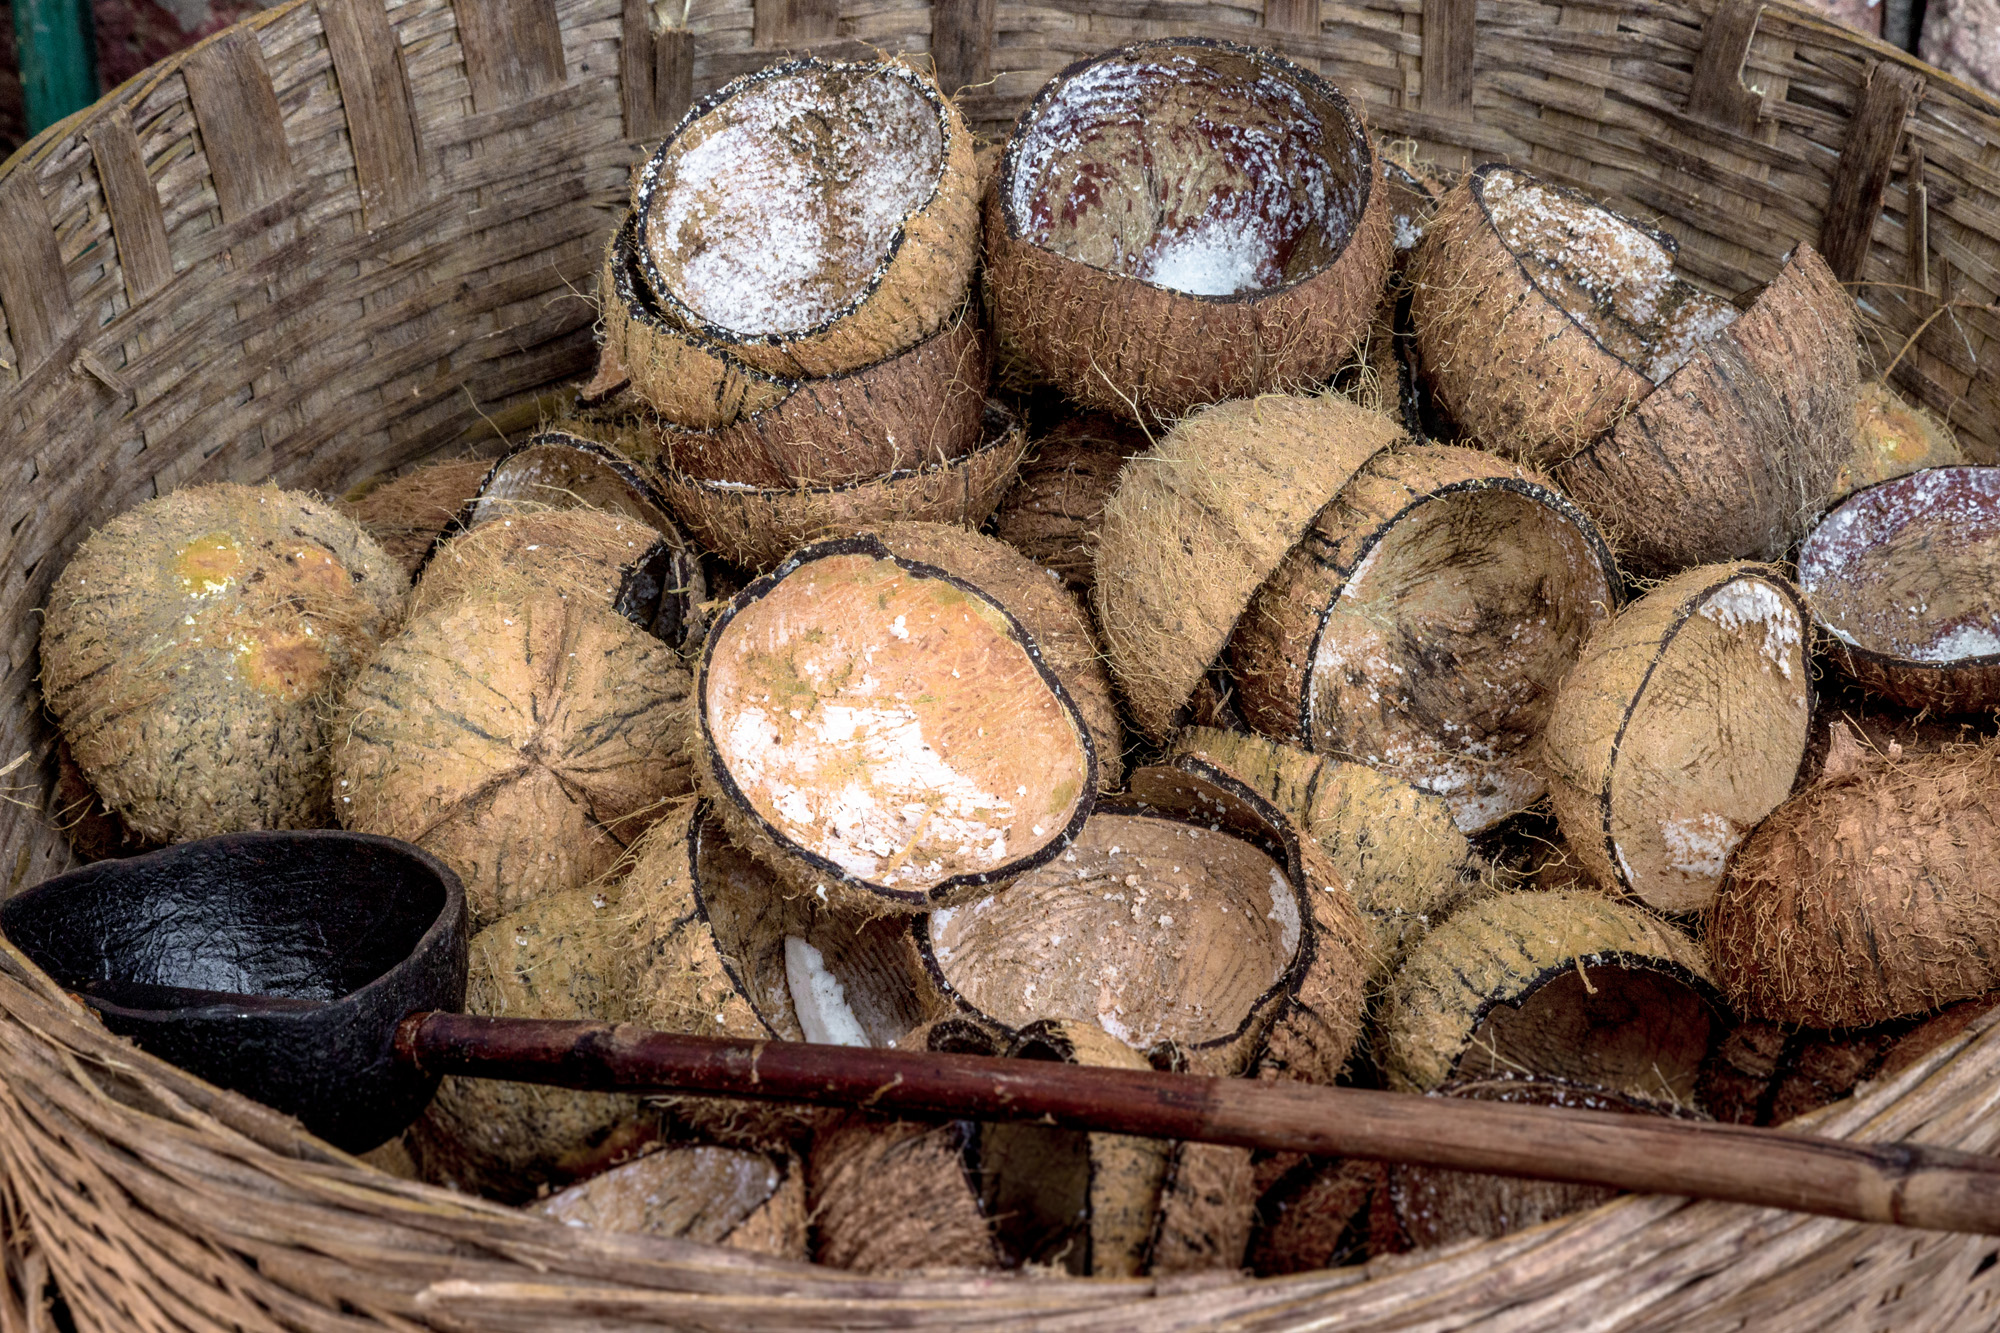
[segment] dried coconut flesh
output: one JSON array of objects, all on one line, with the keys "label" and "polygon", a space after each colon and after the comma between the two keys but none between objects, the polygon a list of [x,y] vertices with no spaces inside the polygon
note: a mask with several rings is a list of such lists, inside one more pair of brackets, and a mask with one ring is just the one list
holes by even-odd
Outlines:
[{"label": "dried coconut flesh", "polygon": [[1696,911],[1712,900],[1733,849],[1790,791],[1806,752],[1811,711],[1809,668],[1803,640],[1804,616],[1796,590],[1768,565],[1741,564],[1697,568],[1661,584],[1595,633],[1559,692],[1543,739],[1542,763],[1563,835],[1579,861],[1603,884],[1668,912]]},{"label": "dried coconut flesh", "polygon": [[1094,796],[1098,765],[1093,742],[1076,704],[1016,618],[981,590],[930,565],[898,557],[874,537],[816,543],[746,589],[711,628],[697,687],[705,758],[702,779],[747,847],[813,892],[853,891],[880,910],[908,912],[978,894],[1057,854],[1082,826]]},{"label": "dried coconut flesh", "polygon": [[1985,710],[2000,702],[2000,525],[2000,468],[1941,466],[1860,490],[1827,516],[1807,538],[1799,553],[1799,583],[1817,623],[1839,642],[1832,655],[1862,684],[1908,707],[1952,712]]},{"label": "dried coconut flesh", "polygon": [[1610,613],[1620,583],[1609,553],[1590,520],[1540,476],[1477,450],[1420,445],[1377,455],[1350,480],[1254,598],[1231,642],[1232,669],[1245,719],[1261,732],[1388,771],[1446,799],[1461,830],[1483,830],[1540,799],[1545,783],[1531,762],[1555,692],[1588,632]]},{"label": "dried coconut flesh", "polygon": [[535,1203],[531,1211],[567,1226],[674,1238],[786,1258],[805,1259],[806,1227],[802,1165],[790,1157],[703,1144],[675,1144],[647,1154]]}]

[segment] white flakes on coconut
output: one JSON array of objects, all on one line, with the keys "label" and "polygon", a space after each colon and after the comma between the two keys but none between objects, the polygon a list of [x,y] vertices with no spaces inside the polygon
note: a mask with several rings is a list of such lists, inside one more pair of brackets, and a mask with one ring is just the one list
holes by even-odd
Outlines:
[{"label": "white flakes on coconut", "polygon": [[1791,679],[1791,659],[1801,640],[1801,620],[1794,606],[1769,584],[1754,580],[1740,580],[1724,586],[1700,607],[1698,614],[1731,631],[1747,625],[1763,625],[1764,633],[1761,651],[1780,671],[1787,680]]}]

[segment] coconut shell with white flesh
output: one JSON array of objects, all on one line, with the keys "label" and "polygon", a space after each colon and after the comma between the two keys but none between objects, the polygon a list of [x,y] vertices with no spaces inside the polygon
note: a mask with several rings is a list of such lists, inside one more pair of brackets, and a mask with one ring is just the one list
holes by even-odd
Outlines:
[{"label": "coconut shell with white flesh", "polygon": [[680,1239],[801,1261],[807,1257],[807,1224],[802,1162],[790,1156],[699,1144],[674,1144],[649,1153],[535,1203],[530,1211],[567,1226]]},{"label": "coconut shell with white flesh", "polygon": [[345,694],[334,734],[335,808],[343,827],[415,842],[447,863],[462,879],[475,929],[542,895],[582,885],[607,872],[669,799],[689,792],[690,681],[676,652],[597,601],[514,583],[462,597],[418,618],[374,657]]},{"label": "coconut shell with white flesh", "polygon": [[1484,830],[1539,800],[1545,786],[1532,761],[1557,686],[1590,631],[1609,616],[1620,591],[1619,574],[1593,523],[1543,476],[1482,451],[1445,446],[1418,446],[1379,453],[1354,475],[1253,599],[1229,646],[1238,705],[1249,725],[1268,735],[1385,770],[1446,799],[1461,830]]},{"label": "coconut shell with white flesh", "polygon": [[1840,776],[1805,789],[1774,811],[1736,852],[1704,933],[1718,980],[1734,1003],[1751,1016],[1817,1028],[1864,1026],[1922,1012],[2000,988],[1999,891],[1992,872],[2000,849],[2000,744],[1991,741],[1934,753],[1892,756],[1860,748]]},{"label": "coconut shell with white flesh", "polygon": [[976,182],[972,138],[958,112],[929,76],[898,60],[843,63],[807,58],[785,61],[736,80],[697,103],[641,170],[634,187],[634,248],[646,285],[672,323],[763,374],[790,378],[839,374],[880,360],[938,330],[964,301],[978,249]]},{"label": "coconut shell with white flesh", "polygon": [[1113,670],[1142,733],[1159,742],[1169,736],[1258,590],[1312,525],[1316,515],[1375,453],[1408,440],[1396,422],[1339,398],[1271,395],[1221,404],[1190,414],[1153,448],[1129,460],[1103,513],[1092,600]]},{"label": "coconut shell with white flesh", "polygon": [[1426,1092],[1454,1080],[1545,1075],[1654,1099],[1691,1102],[1699,1069],[1725,1019],[1702,949],[1693,939],[1636,905],[1615,901],[1595,891],[1557,891],[1491,895],[1463,908],[1411,949],[1386,995],[1377,1033],[1377,1053],[1387,1086],[1396,1091]]},{"label": "coconut shell with white flesh", "polygon": [[1772,566],[1740,563],[1691,569],[1657,586],[1596,632],[1560,688],[1543,739],[1541,763],[1562,834],[1577,860],[1607,889],[1632,894],[1655,909],[1677,913],[1700,910],[1714,897],[1732,850],[1791,791],[1806,754],[1812,709],[1810,669],[1804,646],[1805,611],[1793,586]]},{"label": "coconut shell with white flesh", "polygon": [[403,570],[353,519],[313,497],[272,487],[217,484],[180,490],[130,509],[87,537],[54,581],[40,629],[40,687],[78,766],[108,807],[139,837],[162,843],[244,830],[319,827],[330,821],[327,745],[334,736],[323,700],[345,688],[400,617],[408,582]]},{"label": "coconut shell with white flesh", "polygon": [[338,508],[353,518],[415,579],[444,531],[453,524],[478,492],[491,467],[491,459],[472,457],[434,462],[350,492],[336,503]]},{"label": "coconut shell with white flesh", "polygon": [[[1062,852],[1089,815],[1103,765],[1089,720],[1052,655],[1008,602],[1009,588],[981,588],[982,569],[932,532],[927,540],[901,529],[911,548],[964,570],[901,555],[886,538],[868,534],[814,543],[744,590],[712,624],[698,671],[699,781],[737,841],[797,887],[872,914],[915,913],[985,895]],[[1016,555],[1033,585],[1067,601],[1068,596]],[[1087,645],[1079,611],[1061,629]],[[968,536],[958,542],[1005,551],[998,543]]]},{"label": "coconut shell with white flesh", "polygon": [[870,523],[909,521],[948,523],[974,529],[987,520],[1012,482],[1028,441],[1011,414],[994,401],[986,403],[982,442],[974,450],[946,462],[927,462],[859,482],[825,486],[765,488],[741,483],[702,480],[671,472],[661,473],[660,486],[674,513],[704,548],[750,570],[770,570],[802,543],[832,530],[850,530]]},{"label": "coconut shell with white flesh", "polygon": [[1351,355],[1365,333],[1388,270],[1391,248],[1388,210],[1374,148],[1357,112],[1333,85],[1273,53],[1205,39],[1169,38],[1130,46],[1077,62],[1054,77],[1021,115],[985,204],[985,292],[1004,360],[1017,356],[1081,405],[1149,420],[1172,419],[1202,404],[1322,383]]},{"label": "coconut shell with white flesh", "polygon": [[992,533],[1043,567],[1053,570],[1072,591],[1087,595],[1091,587],[1098,535],[1104,511],[1125,461],[1153,443],[1142,431],[1107,413],[1093,412],[1071,417],[1035,443],[994,515]]},{"label": "coconut shell with white flesh", "polygon": [[1800,586],[1835,663],[1863,688],[1909,708],[1944,713],[1986,712],[2000,705],[2000,521],[2000,467],[1938,467],[1879,483],[1850,496],[1808,535],[1798,555]]},{"label": "coconut shell with white flesh", "polygon": [[1836,478],[1833,495],[1844,498],[1859,489],[1927,468],[1963,465],[1968,461],[1951,430],[1926,409],[1913,405],[1879,379],[1862,384],[1856,406],[1856,430],[1851,452]]}]

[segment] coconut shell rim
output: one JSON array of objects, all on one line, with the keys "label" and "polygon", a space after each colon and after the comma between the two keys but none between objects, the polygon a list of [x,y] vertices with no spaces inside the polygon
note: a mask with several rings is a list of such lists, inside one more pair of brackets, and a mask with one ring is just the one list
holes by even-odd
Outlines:
[{"label": "coconut shell rim", "polygon": [[[653,298],[664,307],[666,314],[714,345],[709,350],[724,352],[730,347],[749,345],[780,347],[818,337],[857,313],[874,298],[906,238],[909,222],[929,210],[937,201],[948,178],[950,154],[953,147],[953,107],[934,81],[898,58],[863,61],[839,61],[809,55],[780,61],[732,80],[694,103],[641,168],[634,190],[630,223],[631,249]],[[914,87],[936,116],[941,134],[939,169],[924,199],[904,214],[867,283],[858,294],[819,323],[804,329],[762,334],[744,334],[710,322],[672,292],[654,262],[648,246],[640,243],[665,155],[693,125],[726,102],[762,82],[786,77],[804,70],[872,70],[897,77]]]},{"label": "coconut shell rim", "polygon": [[701,884],[700,863],[702,840],[710,822],[716,825],[715,832],[727,843],[727,834],[721,830],[719,817],[712,812],[710,801],[697,797],[689,814],[688,832],[684,840],[688,867],[688,884],[701,923],[708,931],[715,956],[729,980],[772,1041],[782,1039],[753,998],[754,993],[739,974],[735,961],[721,948]]},{"label": "coconut shell rim", "polygon": [[[695,757],[729,799],[783,854],[813,868],[831,882],[876,899],[915,906],[919,915],[958,891],[1009,881],[1044,864],[1069,847],[1095,808],[1099,766],[1096,744],[1076,702],[1045,659],[1036,640],[1007,607],[974,584],[939,567],[895,554],[874,533],[816,541],[795,550],[772,570],[747,584],[714,619],[708,630],[693,677],[694,709],[700,754]],[[852,553],[889,561],[918,577],[937,578],[994,608],[1070,721],[1085,754],[1086,770],[1076,809],[1066,824],[1045,845],[994,870],[952,875],[923,890],[893,889],[850,874],[829,859],[799,845],[750,804],[725,763],[711,729],[706,700],[710,664],[723,633],[739,613],[809,562]]]},{"label": "coconut shell rim", "polygon": [[[641,257],[645,248],[637,243],[637,213],[629,214],[614,233],[609,245],[609,269],[612,279],[612,295],[625,311],[627,318],[645,327],[653,336],[675,340],[698,355],[715,358],[732,374],[753,381],[787,388],[787,398],[796,387],[795,382],[777,377],[732,355],[728,345],[675,323],[669,313],[663,310],[643,273]],[[621,384],[594,397],[592,402],[607,402],[618,390],[632,382],[629,373]]]},{"label": "coconut shell rim", "polygon": [[501,467],[528,449],[553,445],[572,448],[603,463],[657,513],[662,523],[651,524],[664,540],[676,550],[696,549],[675,520],[662,495],[635,462],[605,443],[558,428],[540,430],[521,443],[509,448],[496,459],[480,482],[475,494],[444,528],[425,561],[447,540],[470,531],[475,526],[471,521],[478,504]]},{"label": "coconut shell rim", "polygon": [[[1345,258],[1362,222],[1376,202],[1375,184],[1382,162],[1364,119],[1337,85],[1275,51],[1214,38],[1192,36],[1166,37],[1134,42],[1075,61],[1052,75],[1016,119],[991,186],[1008,239],[1038,251],[1055,261],[1162,291],[1173,297],[1209,305],[1249,304],[1285,294],[1331,271]],[[1277,68],[1279,72],[1333,103],[1344,116],[1347,130],[1362,148],[1362,203],[1341,241],[1325,262],[1308,273],[1275,285],[1216,295],[1187,292],[1130,274],[1119,273],[1058,253],[1022,235],[1012,202],[1010,187],[1027,126],[1071,79],[1093,66],[1140,52],[1167,47],[1218,50]]]}]

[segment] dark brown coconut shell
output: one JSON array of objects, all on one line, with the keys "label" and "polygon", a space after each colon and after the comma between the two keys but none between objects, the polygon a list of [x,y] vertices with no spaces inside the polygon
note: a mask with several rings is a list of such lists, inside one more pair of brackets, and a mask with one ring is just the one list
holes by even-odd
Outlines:
[{"label": "dark brown coconut shell", "polygon": [[1407,439],[1397,423],[1336,397],[1268,396],[1216,405],[1186,417],[1157,446],[1127,462],[1102,519],[1092,601],[1114,672],[1142,733],[1164,741],[1205,675],[1219,658],[1245,608],[1323,508],[1375,453]]},{"label": "dark brown coconut shell", "polygon": [[331,818],[326,747],[333,737],[323,700],[345,688],[401,614],[407,580],[401,567],[352,519],[312,496],[273,488],[222,484],[183,489],[128,510],[85,539],[53,585],[40,631],[41,688],[82,774],[138,836],[163,843],[241,830],[321,827]]},{"label": "dark brown coconut shell", "polygon": [[[964,300],[978,250],[973,142],[956,108],[928,75],[899,60],[842,64],[809,58],[781,62],[730,83],[697,103],[641,170],[634,187],[634,248],[647,287],[670,321],[705,345],[770,376],[833,376],[878,361],[938,330]],[[759,264],[797,261],[827,231],[838,237],[839,253],[824,255],[808,277],[756,269]],[[875,151],[892,159],[870,176]],[[860,196],[833,200],[859,184]]]},{"label": "dark brown coconut shell", "polygon": [[803,1164],[791,1155],[749,1151],[712,1145],[676,1144],[660,1148],[536,1203],[532,1212],[569,1226],[673,1238],[802,1261],[808,1256]]},{"label": "dark brown coconut shell", "polygon": [[492,465],[489,459],[470,457],[430,463],[389,479],[375,481],[344,496],[336,506],[355,520],[414,578],[425,563],[434,545],[477,493]]},{"label": "dark brown coconut shell", "polygon": [[1250,726],[1276,738],[1384,769],[1447,799],[1460,828],[1475,833],[1536,802],[1545,788],[1532,760],[1557,687],[1586,637],[1614,608],[1622,584],[1609,551],[1590,520],[1544,477],[1485,452],[1446,446],[1417,446],[1379,453],[1356,473],[1252,600],[1229,646],[1237,703]]},{"label": "dark brown coconut shell", "polygon": [[2000,988],[1993,924],[2000,916],[2000,884],[1991,872],[2000,854],[2000,744],[1987,742],[1975,747],[1893,758],[1863,749],[1844,775],[1806,789],[1775,810],[1736,852],[1707,924],[1706,939],[1718,981],[1741,1011],[1756,1017],[1820,1028],[1864,1026],[1911,1015]]},{"label": "dark brown coconut shell", "polygon": [[[1334,86],[1271,52],[1192,37],[1137,43],[1076,63],[1055,76],[1021,115],[985,204],[985,292],[1004,360],[1017,356],[1079,404],[1146,420],[1169,420],[1205,403],[1322,383],[1350,356],[1367,328],[1391,259],[1390,226],[1377,157],[1359,115]],[[1311,217],[1303,192],[1307,181],[1322,181],[1325,213]],[[1164,158],[1151,156],[1137,124],[1175,146]]]},{"label": "dark brown coconut shell", "polygon": [[1557,694],[1543,738],[1541,762],[1562,834],[1578,861],[1608,890],[1630,893],[1663,912],[1694,912],[1712,900],[1733,848],[1790,793],[1806,754],[1812,705],[1809,665],[1803,642],[1806,613],[1793,586],[1771,565],[1733,564],[1686,570],[1626,607],[1591,637]]},{"label": "dark brown coconut shell", "polygon": [[1969,462],[1951,429],[1923,407],[1914,406],[1880,379],[1862,384],[1856,404],[1856,431],[1852,449],[1836,479],[1832,495],[1843,498],[1868,486],[1926,468],[1962,465]]},{"label": "dark brown coconut shell", "polygon": [[1126,460],[1153,443],[1142,431],[1107,413],[1093,412],[1070,418],[1033,444],[1013,486],[1005,493],[994,516],[992,533],[1038,564],[1054,571],[1072,591],[1087,595],[1093,580],[1093,569],[1103,512]]},{"label": "dark brown coconut shell", "polygon": [[950,523],[975,529],[989,517],[1012,481],[1028,443],[1009,412],[989,401],[984,421],[985,438],[978,448],[949,462],[916,466],[860,482],[824,487],[762,488],[730,482],[704,481],[672,473],[661,474],[661,487],[674,513],[707,549],[748,569],[769,570],[800,544],[830,530],[849,530],[871,523],[902,521]]},{"label": "dark brown coconut shell", "polygon": [[1386,1169],[1382,1163],[1352,1159],[1326,1160],[1285,1153],[1263,1165],[1270,1178],[1258,1195],[1255,1221],[1246,1256],[1247,1265],[1262,1278],[1345,1266],[1368,1258],[1370,1214],[1386,1184]]},{"label": "dark brown coconut shell", "polygon": [[76,764],[66,740],[59,740],[56,749],[56,780],[46,809],[53,824],[62,830],[75,856],[82,862],[142,854],[167,844],[146,839],[134,832],[116,812],[110,809]]},{"label": "dark brown coconut shell", "polygon": [[2000,705],[2000,468],[1940,466],[1879,483],[1850,496],[1808,535],[1799,553],[1800,586],[1834,661],[1861,686],[1907,708],[1945,713],[1986,712]]},{"label": "dark brown coconut shell", "polygon": [[1907,1066],[1958,1032],[1988,1001],[1965,1001],[1951,1021],[1932,1023],[1907,1018],[1856,1030],[1820,1031],[1753,1019],[1738,1026],[1718,1046],[1703,1070],[1697,1090],[1702,1106],[1722,1122],[1768,1126],[1782,1123],[1853,1094],[1862,1083]]},{"label": "dark brown coconut shell", "polygon": [[[1057,667],[1086,667],[1084,626],[1064,593],[998,542],[941,531],[898,527],[887,538],[866,534],[808,545],[740,593],[712,624],[698,669],[700,780],[735,840],[805,892],[842,897],[864,914],[913,913],[980,896],[1061,853],[1089,815],[1101,767],[1092,727]],[[974,581],[995,572],[1062,599],[1052,618],[1060,650],[1046,651],[1008,603],[1009,586],[990,593]],[[1103,690],[1102,675],[1080,675],[1092,693]],[[897,544],[950,566],[902,555]],[[1114,725],[1098,694],[1099,725]]]}]

